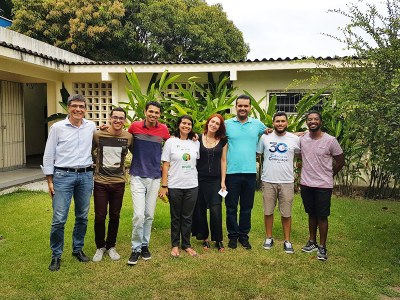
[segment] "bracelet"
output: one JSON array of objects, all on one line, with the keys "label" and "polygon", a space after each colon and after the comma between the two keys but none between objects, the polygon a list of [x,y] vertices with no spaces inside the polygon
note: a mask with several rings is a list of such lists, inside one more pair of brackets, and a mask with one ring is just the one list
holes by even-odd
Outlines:
[{"label": "bracelet", "polygon": [[169,187],[165,185],[161,185],[162,188],[167,188]]}]

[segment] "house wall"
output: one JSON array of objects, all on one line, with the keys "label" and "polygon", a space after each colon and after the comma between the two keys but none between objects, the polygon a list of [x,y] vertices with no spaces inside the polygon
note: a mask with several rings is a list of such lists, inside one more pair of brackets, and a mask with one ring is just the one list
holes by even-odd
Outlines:
[{"label": "house wall", "polygon": [[[239,95],[247,91],[257,100],[265,97],[262,105],[264,108],[268,106],[267,91],[274,90],[297,89],[308,89],[309,85],[305,83],[294,85],[293,80],[301,81],[311,76],[305,72],[300,72],[296,69],[279,69],[277,70],[241,71],[236,73],[237,77],[236,80],[232,81],[234,87],[238,88],[236,93]],[[125,87],[129,88],[129,84],[124,73],[106,73],[106,76],[100,72],[95,73],[81,73],[65,74],[63,80],[65,86],[70,93],[74,93],[74,83],[97,83],[106,82],[112,84],[112,105],[119,105],[120,102],[127,102],[128,98]],[[208,83],[207,72],[202,72],[170,73],[170,76],[181,75],[176,81],[177,83],[187,82],[190,77],[197,77],[196,82]],[[136,74],[141,85],[142,92],[145,93],[153,73],[146,72]],[[217,80],[220,72],[214,72],[214,79]],[[95,119],[99,125],[106,120]],[[105,114],[95,112],[96,114],[105,116]],[[110,108],[103,107],[109,112]],[[92,115],[89,109],[88,116]],[[107,70],[107,66],[104,66],[104,70]],[[103,81],[105,77],[108,81]]]}]

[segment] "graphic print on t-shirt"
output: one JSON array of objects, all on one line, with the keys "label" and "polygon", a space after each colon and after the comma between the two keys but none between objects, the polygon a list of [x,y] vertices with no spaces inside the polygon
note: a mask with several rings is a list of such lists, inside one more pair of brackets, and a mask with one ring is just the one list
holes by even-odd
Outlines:
[{"label": "graphic print on t-shirt", "polygon": [[106,168],[117,168],[121,166],[121,157],[122,149],[121,147],[105,146],[103,148],[103,167]]},{"label": "graphic print on t-shirt", "polygon": [[269,157],[267,158],[271,161],[288,161],[288,156],[287,151],[288,153],[289,148],[287,144],[282,142],[276,143],[278,142],[269,142],[269,146],[268,149],[270,153]]},{"label": "graphic print on t-shirt", "polygon": [[190,154],[189,153],[185,153],[182,155],[182,159],[185,161],[190,161]]},{"label": "graphic print on t-shirt", "polygon": [[124,138],[108,138],[100,137],[99,140],[99,173],[103,174],[108,176],[119,175],[123,174],[123,161],[128,150],[128,140]]}]

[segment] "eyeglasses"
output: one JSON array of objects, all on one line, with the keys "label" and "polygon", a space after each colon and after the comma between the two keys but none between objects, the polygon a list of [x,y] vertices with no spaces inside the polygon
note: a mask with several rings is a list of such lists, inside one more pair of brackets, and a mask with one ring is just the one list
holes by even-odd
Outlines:
[{"label": "eyeglasses", "polygon": [[82,109],[86,109],[86,106],[84,105],[72,104],[68,106],[74,109],[78,109],[76,108]]},{"label": "eyeglasses", "polygon": [[111,120],[112,119],[116,121],[119,120],[120,121],[124,121],[125,119],[125,117],[111,116]]}]

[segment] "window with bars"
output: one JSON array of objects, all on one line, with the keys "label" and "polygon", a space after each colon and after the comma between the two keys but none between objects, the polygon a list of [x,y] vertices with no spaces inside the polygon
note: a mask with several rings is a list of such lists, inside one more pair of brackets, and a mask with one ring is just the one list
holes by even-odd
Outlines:
[{"label": "window with bars", "polygon": [[79,94],[83,95],[86,99],[87,103],[87,112],[86,117],[90,120],[94,121],[98,127],[99,126],[106,123],[109,115],[112,109],[112,84],[107,82],[88,82],[84,83],[80,82],[78,83],[73,83],[73,90],[75,94]]},{"label": "window with bars", "polygon": [[[296,106],[303,97],[308,92],[304,90],[290,90],[288,91],[268,91],[267,94],[269,102],[275,94],[277,98],[276,111],[283,111],[287,113],[296,113]],[[320,95],[321,101],[311,109],[315,110],[321,110],[323,102],[323,99],[327,97],[331,93],[325,93]]]}]

